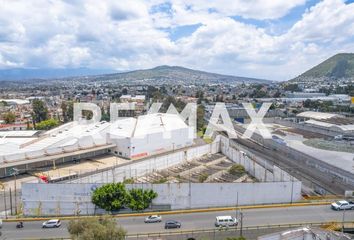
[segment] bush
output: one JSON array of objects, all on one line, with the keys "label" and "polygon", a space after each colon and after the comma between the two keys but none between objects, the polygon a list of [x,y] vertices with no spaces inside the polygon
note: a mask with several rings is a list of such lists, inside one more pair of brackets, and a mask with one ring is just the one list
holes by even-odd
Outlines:
[{"label": "bush", "polygon": [[82,240],[104,240],[106,239],[121,240],[125,239],[126,231],[122,228],[117,226],[116,221],[110,218],[106,217],[102,219],[92,218],[87,218],[76,220],[71,220],[68,225],[68,230],[71,236],[71,239]]},{"label": "bush", "polygon": [[135,189],[131,189],[129,192],[129,208],[130,208],[135,211],[141,211],[149,207],[153,199],[157,197],[157,193],[152,190]]},{"label": "bush", "polygon": [[228,171],[230,174],[235,175],[244,174],[246,172],[244,166],[243,166],[239,164],[234,164],[233,167],[232,165]]},{"label": "bush", "polygon": [[40,122],[35,125],[35,129],[38,130],[49,130],[53,128],[58,126],[59,124],[59,122],[57,120],[53,119],[48,119],[50,120],[45,120]]},{"label": "bush", "polygon": [[199,182],[202,183],[207,180],[208,176],[206,173],[201,174],[198,178]]},{"label": "bush", "polygon": [[124,179],[123,182],[125,184],[133,184],[135,182],[133,178],[126,178],[128,179]]}]

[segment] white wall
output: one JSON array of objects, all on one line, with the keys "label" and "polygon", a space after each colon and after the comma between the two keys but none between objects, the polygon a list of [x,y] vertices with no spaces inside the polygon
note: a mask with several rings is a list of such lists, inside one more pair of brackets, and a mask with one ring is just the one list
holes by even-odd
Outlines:
[{"label": "white wall", "polygon": [[[239,205],[269,204],[274,203],[284,203],[297,201],[301,199],[301,182],[265,182],[261,183],[190,183],[168,184],[129,184],[126,188],[135,188],[152,189],[158,193],[158,197],[153,202],[154,205],[171,205],[171,209],[203,208],[225,206],[235,206],[238,200]],[[22,198],[24,209],[24,214],[27,216],[40,214],[38,215],[54,215],[58,214],[65,215],[72,215],[80,208],[80,214],[93,214],[95,209],[91,201],[91,194],[94,189],[103,184],[46,184],[26,183],[22,185]]]},{"label": "white wall", "polygon": [[135,161],[128,165],[119,167],[78,179],[75,179],[70,182],[75,183],[102,183],[123,181],[126,178],[137,177],[157,170],[161,170],[181,163],[184,161],[188,161],[200,157],[209,153],[215,153],[219,152],[219,142],[217,141],[213,143],[195,147],[192,147],[186,150],[176,150],[175,152],[171,152],[167,154],[164,154],[139,160],[132,160]]}]

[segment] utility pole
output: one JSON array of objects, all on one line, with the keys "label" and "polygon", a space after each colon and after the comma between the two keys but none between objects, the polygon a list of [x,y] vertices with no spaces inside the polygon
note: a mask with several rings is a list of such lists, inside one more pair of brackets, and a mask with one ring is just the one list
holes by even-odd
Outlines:
[{"label": "utility pole", "polygon": [[342,233],[344,233],[344,227],[345,217],[345,213],[346,209],[343,210],[342,221]]},{"label": "utility pole", "polygon": [[11,186],[9,190],[10,196],[10,214],[13,215],[12,199],[12,193]]},{"label": "utility pole", "polygon": [[240,212],[240,235],[242,238],[243,234],[243,214],[241,210]]},{"label": "utility pole", "polygon": [[16,179],[17,180],[16,176],[19,174],[19,170],[16,168],[12,168],[13,172],[14,180],[15,188],[14,186],[15,194],[15,215],[17,215],[17,183]]}]

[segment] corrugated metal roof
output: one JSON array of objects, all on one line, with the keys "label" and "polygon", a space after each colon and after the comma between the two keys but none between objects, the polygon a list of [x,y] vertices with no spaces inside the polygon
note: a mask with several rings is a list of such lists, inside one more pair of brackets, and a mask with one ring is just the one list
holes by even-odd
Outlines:
[{"label": "corrugated metal roof", "polygon": [[304,112],[297,114],[297,117],[301,117],[315,119],[320,120],[324,119],[328,119],[336,117],[344,117],[338,114],[329,113],[317,112],[311,111],[307,111],[305,112]]}]

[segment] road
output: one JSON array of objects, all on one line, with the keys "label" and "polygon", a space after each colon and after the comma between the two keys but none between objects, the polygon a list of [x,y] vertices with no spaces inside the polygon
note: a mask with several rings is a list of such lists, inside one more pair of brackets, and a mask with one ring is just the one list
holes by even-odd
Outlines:
[{"label": "road", "polygon": [[[330,209],[329,206],[307,206],[305,207],[271,208],[247,210],[243,210],[244,220],[244,226],[255,226],[271,224],[288,224],[293,223],[316,222],[342,221],[343,211],[338,212]],[[163,220],[162,223],[156,223],[144,224],[144,217],[125,217],[117,219],[118,224],[125,228],[129,234],[145,233],[152,232],[165,232],[164,227],[164,221],[171,219],[180,221],[183,224],[181,230],[204,229],[209,229],[214,227],[214,220],[217,215],[230,215],[235,216],[235,211],[226,211],[224,212],[216,212],[198,213],[171,215],[162,215]],[[67,229],[68,221],[63,221],[62,226],[57,229],[41,229],[42,222],[35,221],[33,222],[24,222],[24,229],[16,229],[16,223],[12,223],[4,222],[2,230],[2,235],[1,239],[15,239],[59,237],[64,238],[69,236]],[[345,221],[354,221],[354,210],[345,212]]]}]

